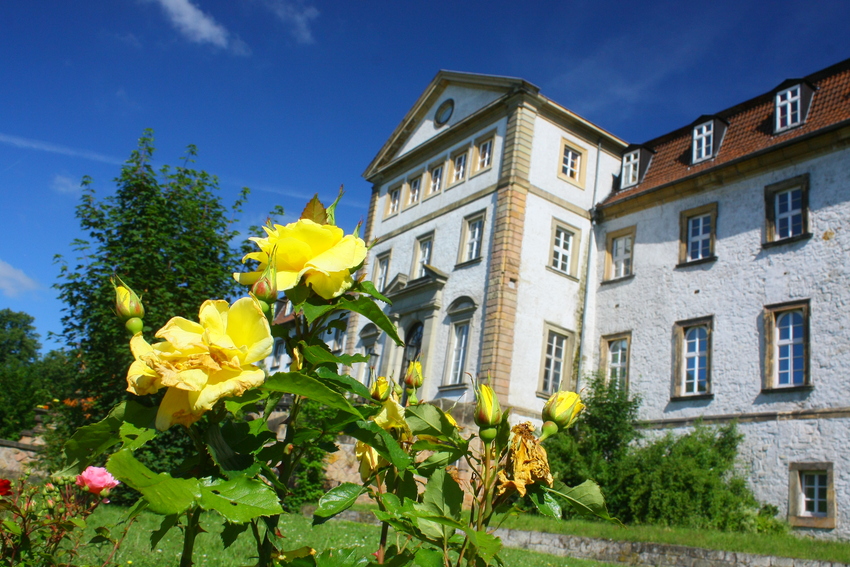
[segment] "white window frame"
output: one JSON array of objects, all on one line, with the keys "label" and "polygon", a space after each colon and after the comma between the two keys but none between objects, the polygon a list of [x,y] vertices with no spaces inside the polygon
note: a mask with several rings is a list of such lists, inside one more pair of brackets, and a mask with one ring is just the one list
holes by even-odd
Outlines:
[{"label": "white window frame", "polygon": [[418,237],[416,243],[416,251],[413,272],[413,280],[426,276],[425,265],[429,265],[433,256],[433,250],[434,236],[432,232],[428,234]]},{"label": "white window frame", "polygon": [[451,362],[447,385],[453,386],[463,384],[469,349],[469,338],[471,326],[471,319],[464,320],[452,323],[451,358]]},{"label": "white window frame", "polygon": [[805,232],[805,226],[803,209],[804,189],[801,187],[798,187],[778,192],[774,196],[774,202],[776,239],[779,240],[801,235]]},{"label": "white window frame", "polygon": [[451,180],[448,186],[452,186],[461,183],[466,180],[468,160],[468,147],[461,152],[453,154],[451,160]]},{"label": "white window frame", "polygon": [[629,361],[631,346],[631,332],[625,332],[601,337],[602,369],[604,369],[604,374],[606,382],[619,388],[628,389]]},{"label": "white window frame", "polygon": [[707,258],[713,255],[712,254],[713,215],[709,213],[698,214],[687,219],[688,224],[687,245],[687,261],[693,261]]},{"label": "white window frame", "polygon": [[674,387],[675,397],[687,397],[708,396],[712,395],[712,357],[713,315],[689,320],[676,322],[675,327],[675,334],[676,348],[674,358],[675,375],[674,380]]},{"label": "white window frame", "polygon": [[639,180],[640,150],[635,150],[624,155],[622,160],[621,177],[621,188],[630,187],[637,184]]},{"label": "white window frame", "polygon": [[[806,388],[811,386],[810,348],[809,328],[810,316],[809,299],[768,306],[764,309],[764,329],[766,345],[764,366],[765,372],[763,388],[767,390],[779,390],[793,388]],[[790,334],[786,321],[795,316],[799,316],[799,325],[791,325]]]},{"label": "white window frame", "polygon": [[694,128],[693,133],[692,162],[697,163],[709,159],[713,157],[714,127],[714,122],[710,121],[699,125]]},{"label": "white window frame", "polygon": [[798,84],[781,91],[776,94],[775,110],[776,122],[776,132],[781,132],[792,128],[802,124],[802,92],[801,85]]},{"label": "white window frame", "polygon": [[572,269],[574,250],[574,241],[576,240],[574,232],[561,224],[556,224],[553,229],[550,267],[554,270],[568,275],[572,273]]},{"label": "white window frame", "polygon": [[567,145],[564,145],[562,158],[561,171],[563,175],[575,181],[578,181],[580,175],[582,158],[582,154],[573,148]]},{"label": "white window frame", "polygon": [[458,261],[458,263],[470,262],[482,258],[483,239],[485,223],[485,214],[483,211],[468,216],[464,219]]},{"label": "white window frame", "polygon": [[538,396],[547,397],[558,390],[570,388],[572,380],[572,364],[573,348],[575,339],[574,333],[547,323],[545,327],[541,368],[540,385]]},{"label": "white window frame", "polygon": [[476,173],[487,169],[491,167],[493,158],[494,137],[490,137],[476,144]]},{"label": "white window frame", "polygon": [[[788,520],[790,525],[796,527],[827,529],[835,528],[837,515],[834,482],[834,466],[832,462],[798,462],[789,464]],[[817,494],[806,493],[812,480]],[[814,505],[808,507],[809,502]]]},{"label": "white window frame", "polygon": [[429,189],[428,197],[440,193],[442,187],[445,167],[442,163],[429,168],[429,181],[428,185]]},{"label": "white window frame", "polygon": [[377,256],[375,265],[376,267],[374,282],[376,289],[380,292],[384,291],[388,282],[389,275],[390,257],[391,256],[390,251]]},{"label": "white window frame", "polygon": [[407,202],[406,206],[409,207],[418,204],[421,198],[422,175],[415,176],[408,181],[407,194]]},{"label": "white window frame", "polygon": [[776,358],[775,374],[777,387],[792,387],[805,385],[806,367],[805,316],[802,310],[789,310],[781,313],[776,316],[775,332]]},{"label": "white window frame", "polygon": [[398,213],[400,209],[401,199],[401,191],[402,187],[399,185],[388,190],[386,212],[385,216],[389,217]]}]

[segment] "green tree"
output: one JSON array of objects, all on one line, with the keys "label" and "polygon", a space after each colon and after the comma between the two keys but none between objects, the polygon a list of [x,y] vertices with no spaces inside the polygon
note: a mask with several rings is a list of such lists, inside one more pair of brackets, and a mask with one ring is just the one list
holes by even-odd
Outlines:
[{"label": "green tree", "polygon": [[52,351],[43,357],[39,357],[39,335],[35,332],[34,319],[26,313],[3,309],[0,313],[0,438],[15,440],[19,439],[22,430],[31,429],[35,424],[35,411],[38,405],[47,403],[51,398],[60,395],[68,375],[64,353],[60,351]]},{"label": "green tree", "polygon": [[[239,256],[230,244],[237,234],[232,227],[233,217],[239,210],[249,190],[245,189],[230,210],[221,203],[216,176],[190,168],[197,153],[194,146],[188,146],[183,165],[175,168],[164,166],[157,171],[151,164],[154,152],[152,131],[146,130],[115,181],[117,188],[113,195],[98,200],[89,177],[83,178],[83,195],[75,213],[87,238],[74,240],[72,244],[78,255],[75,263],[63,263],[57,288],[61,299],[65,304],[62,335],[74,366],[74,398],[59,418],[56,431],[60,441],[80,425],[102,419],[115,404],[131,395],[126,392],[126,373],[132,358],[128,345],[130,336],[114,313],[114,293],[109,277],[116,273],[142,297],[146,309],[145,334],[149,337],[175,315],[196,320],[199,307],[204,300],[230,297],[237,289],[231,273],[239,270]],[[181,450],[173,439],[186,436],[162,435],[159,446],[151,448],[149,465],[154,466],[157,458],[177,458]],[[136,400],[145,404],[158,404],[160,398],[147,396]],[[58,443],[54,443],[53,453],[56,458]]]}]

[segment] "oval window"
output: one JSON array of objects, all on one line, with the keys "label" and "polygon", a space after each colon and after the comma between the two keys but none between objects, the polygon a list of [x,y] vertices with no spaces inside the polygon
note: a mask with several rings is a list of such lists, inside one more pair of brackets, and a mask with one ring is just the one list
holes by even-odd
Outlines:
[{"label": "oval window", "polygon": [[447,99],[439,106],[435,114],[435,121],[438,126],[446,124],[451,117],[453,112],[454,107],[454,103],[453,99]]}]

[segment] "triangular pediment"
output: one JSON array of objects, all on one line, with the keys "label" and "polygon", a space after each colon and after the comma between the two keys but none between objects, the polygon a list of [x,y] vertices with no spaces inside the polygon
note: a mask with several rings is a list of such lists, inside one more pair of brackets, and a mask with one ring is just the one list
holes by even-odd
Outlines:
[{"label": "triangular pediment", "polygon": [[[388,164],[449,130],[454,126],[469,119],[496,104],[499,100],[521,90],[538,94],[539,88],[525,81],[517,78],[446,71],[440,70],[392,134],[364,173],[364,177],[369,179]],[[445,110],[448,106],[452,107],[451,112],[438,117],[439,108]],[[447,118],[443,122],[439,118]]]}]

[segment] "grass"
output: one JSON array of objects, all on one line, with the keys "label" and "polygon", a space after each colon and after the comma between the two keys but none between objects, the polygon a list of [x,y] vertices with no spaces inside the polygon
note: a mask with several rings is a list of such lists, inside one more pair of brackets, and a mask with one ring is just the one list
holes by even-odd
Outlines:
[{"label": "grass", "polygon": [[660,543],[746,553],[850,563],[850,542],[829,541],[819,540],[794,534],[763,534],[728,532],[680,528],[669,528],[653,526],[631,526],[623,527],[606,523],[576,520],[561,521],[551,518],[529,514],[507,517],[501,527],[507,528],[563,534],[594,538],[627,541]]},{"label": "grass", "polygon": [[[299,515],[290,515],[281,517],[281,531],[287,538],[284,548],[295,549],[306,545],[321,551],[327,548],[361,547],[365,556],[377,549],[380,531],[380,527],[341,521],[329,522],[321,526],[311,527],[311,519]],[[171,531],[151,550],[149,540],[150,532],[158,528],[162,517],[144,512],[131,529],[113,560],[113,564],[130,567],[169,567],[178,563],[182,544],[182,533],[176,529]],[[194,560],[196,566],[239,567],[251,564],[251,557],[255,555],[254,541],[249,533],[243,533],[230,548],[224,549],[219,536],[222,521],[212,514],[204,514],[201,525],[209,532],[199,535],[195,545]],[[612,564],[554,556],[522,550],[506,549],[501,553],[505,563],[513,567],[616,567]],[[103,525],[110,526],[114,536],[119,535],[123,526],[118,526],[126,510],[115,506],[101,506],[89,520],[89,524],[95,527]],[[108,553],[109,549],[90,546],[84,550],[81,560],[84,564],[101,565]]]},{"label": "grass", "polygon": [[[514,515],[494,519],[494,527],[502,520],[502,528],[570,535],[592,538],[625,541],[658,543],[727,551],[836,562],[850,564],[850,542],[820,540],[790,532],[786,534],[763,534],[728,532],[682,528],[673,528],[643,525],[636,525],[623,527],[608,523],[577,520],[560,520],[534,514],[525,514],[520,516]],[[357,510],[371,510],[369,505],[356,505]]]}]

